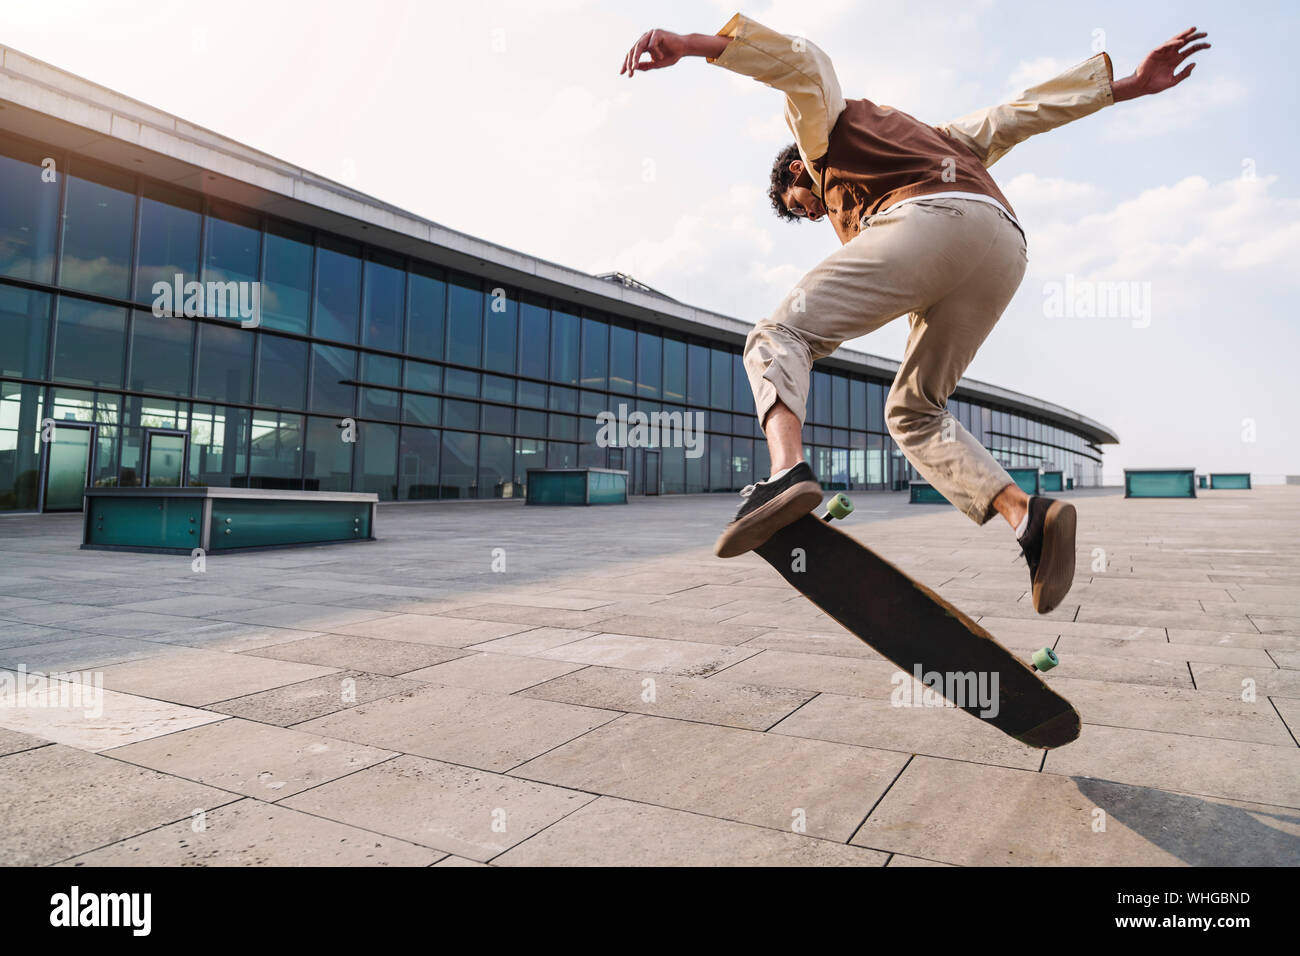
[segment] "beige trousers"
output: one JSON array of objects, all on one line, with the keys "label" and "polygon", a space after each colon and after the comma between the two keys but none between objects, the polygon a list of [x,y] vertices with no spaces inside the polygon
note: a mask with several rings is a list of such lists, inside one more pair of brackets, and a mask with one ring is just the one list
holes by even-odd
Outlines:
[{"label": "beige trousers", "polygon": [[899,316],[907,314],[911,330],[903,359],[884,407],[887,430],[917,471],[966,515],[981,525],[993,515],[992,500],[1013,479],[946,409],[946,401],[1018,287],[1027,264],[1024,235],[997,207],[977,200],[944,198],[911,202],[869,218],[862,232],[809,272],[770,318],[760,321],[747,337],[744,358],[761,423],[778,398],[804,422],[812,361],[829,355],[844,341],[870,332]]}]

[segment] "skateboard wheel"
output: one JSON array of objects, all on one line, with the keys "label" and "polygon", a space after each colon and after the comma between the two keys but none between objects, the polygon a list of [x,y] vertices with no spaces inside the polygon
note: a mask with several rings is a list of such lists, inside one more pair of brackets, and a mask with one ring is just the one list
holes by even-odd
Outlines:
[{"label": "skateboard wheel", "polygon": [[1046,671],[1051,669],[1059,664],[1059,658],[1051,648],[1044,647],[1034,652],[1032,656],[1032,661],[1036,669],[1040,671]]},{"label": "skateboard wheel", "polygon": [[837,519],[841,519],[845,517],[853,511],[854,507],[851,501],[846,495],[840,493],[833,496],[828,503],[827,507],[827,511],[830,516]]}]

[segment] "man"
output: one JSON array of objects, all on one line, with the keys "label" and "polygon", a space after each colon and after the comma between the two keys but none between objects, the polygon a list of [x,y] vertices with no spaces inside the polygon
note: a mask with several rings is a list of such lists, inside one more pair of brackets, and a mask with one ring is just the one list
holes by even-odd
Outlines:
[{"label": "man", "polygon": [[770,452],[772,475],[742,491],[743,504],[714,547],[717,555],[729,558],[760,546],[777,530],[820,505],[821,485],[803,458],[802,431],[812,361],[831,354],[841,344],[906,313],[910,326],[907,348],[884,408],[888,431],[916,470],[967,516],[981,525],[998,512],[1012,525],[1029,568],[1034,608],[1044,614],[1058,606],[1073,583],[1076,513],[1071,503],[1024,494],[983,446],[945,411],[948,397],[1017,289],[1027,262],[1023,229],[986,168],[1027,137],[1077,119],[1115,102],[1166,90],[1187,78],[1195,64],[1174,72],[1187,56],[1209,47],[1193,26],[1152,51],[1133,75],[1114,82],[1109,56],[1103,52],[1006,103],[937,127],[865,99],[845,100],[827,54],[806,40],[777,33],[738,13],[714,36],[650,30],[627,53],[621,73],[665,68],[690,55],[758,80],[784,93],[786,121],[797,140],[777,155],[768,192],[778,215],[790,221],[829,219],[843,246],[805,276],[772,316],[759,322],[746,339],[744,361]]}]

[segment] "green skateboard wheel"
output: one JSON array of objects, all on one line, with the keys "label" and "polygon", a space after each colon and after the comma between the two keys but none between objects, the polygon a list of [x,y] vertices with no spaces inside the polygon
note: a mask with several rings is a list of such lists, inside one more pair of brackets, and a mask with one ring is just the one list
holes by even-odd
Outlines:
[{"label": "green skateboard wheel", "polygon": [[1051,648],[1044,647],[1034,652],[1032,656],[1032,661],[1036,669],[1040,671],[1046,671],[1051,669],[1059,664],[1059,658]]},{"label": "green skateboard wheel", "polygon": [[845,517],[853,511],[854,507],[851,501],[846,495],[839,493],[832,497],[828,503],[827,508],[827,512],[832,518],[841,519]]}]

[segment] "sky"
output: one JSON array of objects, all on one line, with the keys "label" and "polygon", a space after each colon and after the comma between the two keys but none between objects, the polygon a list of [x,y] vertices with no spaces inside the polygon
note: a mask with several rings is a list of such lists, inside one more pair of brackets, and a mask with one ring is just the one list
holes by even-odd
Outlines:
[{"label": "sky", "polygon": [[[1020,144],[990,170],[1028,232],[1029,268],[1019,291],[966,374],[1068,407],[1110,427],[1122,442],[1106,448],[1105,479],[1118,482],[1123,468],[1181,466],[1273,476],[1300,474],[1300,425],[1294,412],[1300,339],[1294,305],[1300,288],[1300,191],[1290,164],[1300,147],[1293,41],[1300,28],[1300,3],[1112,2],[781,0],[760,3],[566,0],[444,0],[154,2],[150,0],[0,0],[1,43],[454,229],[586,272],[623,271],[683,302],[755,322],[769,313],[808,270],[840,246],[829,222],[789,224],[775,217],[765,196],[772,157],[789,141],[779,92],[696,58],[630,79],[617,73],[627,50],[647,28],[714,34],[737,10],[782,33],[804,36],[830,54],[846,97],[872,99],[936,125],[999,102],[1104,48],[1120,77],[1131,72],[1148,50],[1190,25],[1208,31],[1212,49],[1197,54],[1194,75],[1173,90],[1110,108]],[[907,323],[901,319],[847,346],[896,359],[902,355]],[[1077,294],[1106,284],[1133,294],[1122,314],[1088,315]]]}]

